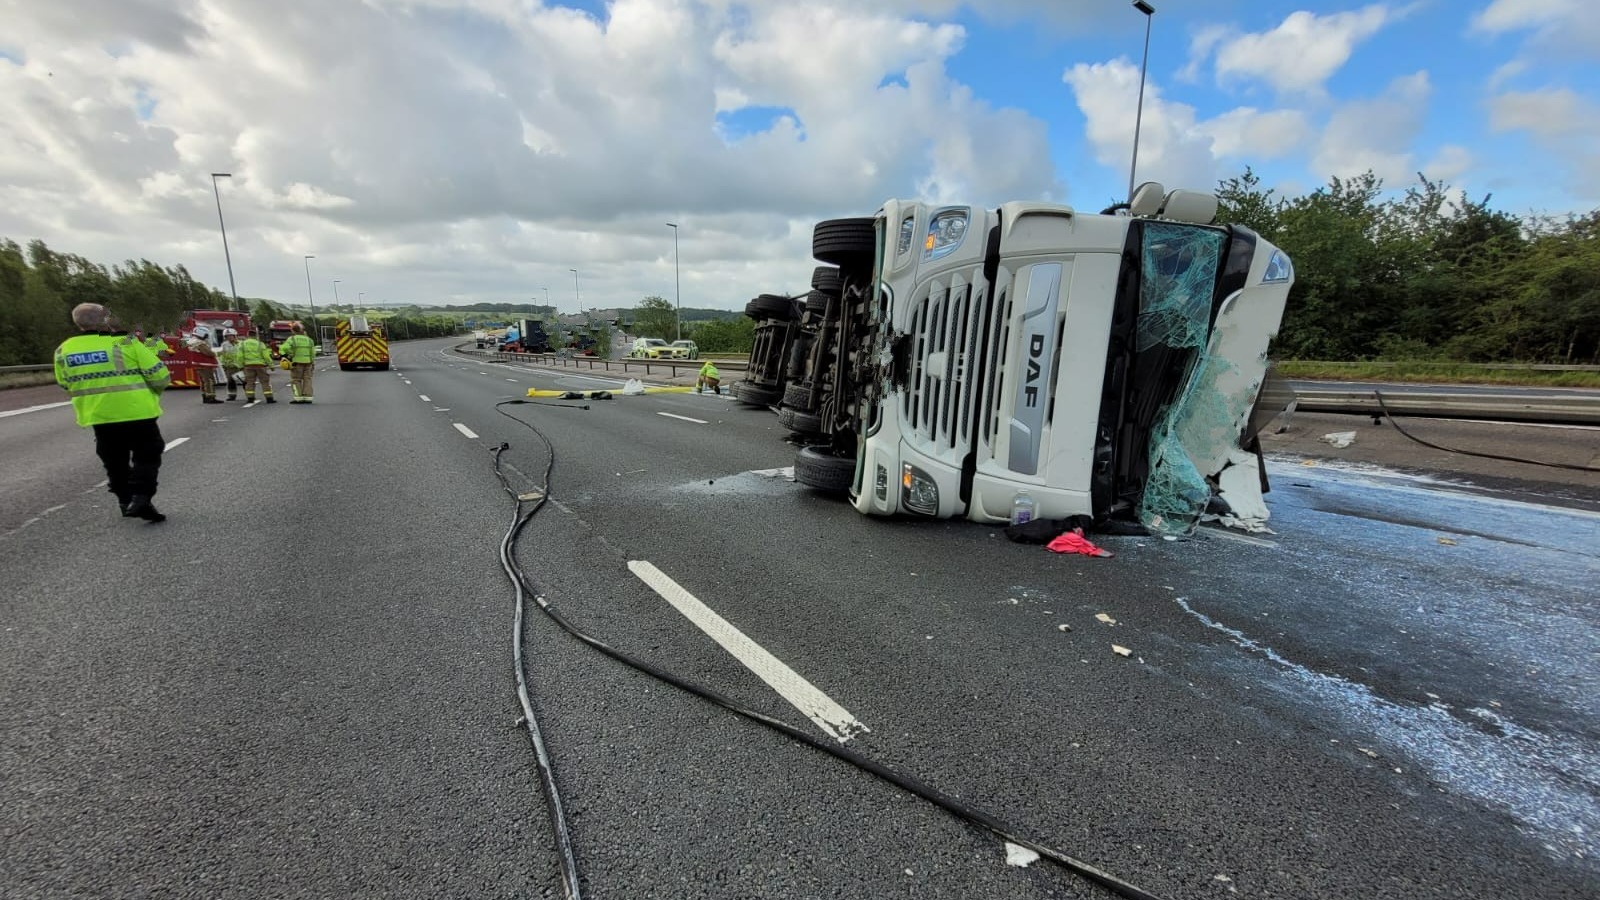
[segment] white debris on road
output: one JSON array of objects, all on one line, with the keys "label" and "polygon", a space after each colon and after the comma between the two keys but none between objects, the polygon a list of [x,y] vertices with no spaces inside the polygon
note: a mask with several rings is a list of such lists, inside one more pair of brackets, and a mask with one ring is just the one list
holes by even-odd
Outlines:
[{"label": "white debris on road", "polygon": [[1035,862],[1040,858],[1038,853],[1029,849],[1006,841],[1006,865],[1016,867],[1026,867]]},{"label": "white debris on road", "polygon": [[1319,440],[1322,442],[1329,443],[1334,449],[1343,449],[1352,445],[1355,441],[1357,437],[1357,432],[1353,431],[1347,431],[1324,434]]}]

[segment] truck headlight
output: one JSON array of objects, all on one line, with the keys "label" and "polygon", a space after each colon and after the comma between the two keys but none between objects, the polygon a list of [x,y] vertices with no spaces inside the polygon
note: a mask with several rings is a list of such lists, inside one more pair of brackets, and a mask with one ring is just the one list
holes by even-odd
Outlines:
[{"label": "truck headlight", "polygon": [[1275,250],[1269,261],[1262,279],[1263,284],[1291,282],[1294,276],[1292,264],[1288,256],[1280,250]]},{"label": "truck headlight", "polygon": [[933,217],[925,242],[924,260],[937,259],[952,253],[961,243],[965,235],[969,220],[969,213],[966,208],[942,211]]},{"label": "truck headlight", "polygon": [[903,507],[912,512],[925,515],[935,515],[939,508],[939,494],[937,485],[925,472],[908,463],[903,465],[901,502]]}]

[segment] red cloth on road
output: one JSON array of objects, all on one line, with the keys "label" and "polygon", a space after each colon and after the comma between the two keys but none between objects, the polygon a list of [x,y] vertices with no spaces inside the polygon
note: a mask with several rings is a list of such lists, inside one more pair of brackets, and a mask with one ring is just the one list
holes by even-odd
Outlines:
[{"label": "red cloth on road", "polygon": [[1081,529],[1074,529],[1058,536],[1047,545],[1048,550],[1058,553],[1074,553],[1094,557],[1112,557],[1113,553],[1097,546],[1083,537]]}]

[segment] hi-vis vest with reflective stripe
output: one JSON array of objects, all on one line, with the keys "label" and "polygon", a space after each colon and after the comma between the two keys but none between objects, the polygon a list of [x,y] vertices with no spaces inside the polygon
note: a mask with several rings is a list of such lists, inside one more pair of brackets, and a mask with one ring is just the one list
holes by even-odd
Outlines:
[{"label": "hi-vis vest with reflective stripe", "polygon": [[302,334],[292,334],[279,344],[279,355],[289,358],[292,363],[314,363],[315,343],[309,336]]},{"label": "hi-vis vest with reflective stripe", "polygon": [[239,357],[243,366],[271,366],[271,351],[266,344],[255,338],[247,338],[239,343]]},{"label": "hi-vis vest with reflective stripe", "polygon": [[169,384],[169,374],[164,364],[148,346],[126,335],[84,334],[66,340],[57,349],[54,359],[56,381],[71,395],[78,425],[83,427],[156,418],[161,415],[160,394]]}]

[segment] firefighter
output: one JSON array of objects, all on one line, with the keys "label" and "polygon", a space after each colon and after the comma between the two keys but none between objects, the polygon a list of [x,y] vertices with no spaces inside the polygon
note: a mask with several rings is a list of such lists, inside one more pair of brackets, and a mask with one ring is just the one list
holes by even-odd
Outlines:
[{"label": "firefighter", "polygon": [[698,394],[704,389],[720,395],[720,373],[712,361],[708,359],[703,364],[699,371],[695,390]]},{"label": "firefighter", "polygon": [[201,331],[199,329],[185,341],[185,347],[198,356],[211,361],[205,364],[197,365],[195,377],[201,391],[203,404],[219,404],[224,402],[216,397],[216,386],[220,363],[217,354]]},{"label": "firefighter", "polygon": [[82,333],[66,340],[54,352],[55,381],[69,392],[78,425],[94,429],[97,454],[106,469],[109,491],[118,498],[121,515],[159,523],[167,518],[152,506],[165,444],[156,421],[161,414],[161,395],[171,381],[165,364],[143,341],[119,329],[116,320],[104,306],[87,302],[73,308],[72,319]]},{"label": "firefighter", "polygon": [[272,391],[270,376],[273,355],[271,349],[254,334],[239,342],[239,357],[244,373],[244,386],[246,403],[255,403],[255,387],[258,381],[261,385],[265,402],[269,404],[276,403]]},{"label": "firefighter", "polygon": [[242,380],[240,375],[242,368],[238,343],[238,331],[232,328],[226,328],[223,332],[223,342],[217,349],[217,357],[223,367],[228,393],[226,400],[233,401],[237,399],[236,387]]},{"label": "firefighter", "polygon": [[291,364],[291,385],[293,393],[291,403],[313,403],[312,386],[315,352],[315,342],[304,333],[303,325],[297,321],[291,327],[292,334],[279,344],[278,351]]}]

